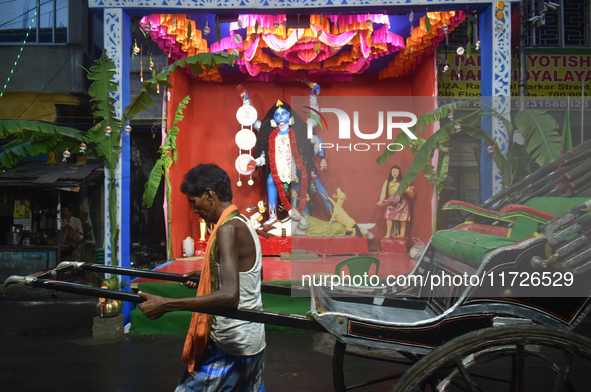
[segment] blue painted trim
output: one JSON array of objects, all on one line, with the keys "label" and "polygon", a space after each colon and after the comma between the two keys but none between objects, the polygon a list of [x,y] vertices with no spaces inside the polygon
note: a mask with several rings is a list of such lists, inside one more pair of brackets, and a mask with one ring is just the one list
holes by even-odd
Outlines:
[{"label": "blue painted trim", "polygon": [[[491,4],[480,16],[479,20],[480,24],[481,56],[481,99],[490,107],[492,103],[491,95],[492,97],[494,77],[493,70],[493,44],[494,6]],[[493,194],[493,163],[492,158],[487,151],[487,145],[482,143],[481,148],[480,177],[482,193],[482,201],[488,200]],[[483,116],[481,123],[482,128],[492,137],[492,120],[491,116]]]},{"label": "blue painted trim", "polygon": [[[131,154],[130,137],[125,130],[122,130],[121,174],[120,187],[121,185],[120,204],[121,212],[120,233],[121,245],[119,263],[121,267],[129,268],[131,256],[131,238],[130,231],[131,227],[130,218],[130,158]],[[122,61],[121,70],[122,75],[130,75],[130,62],[127,48],[131,48],[131,20],[128,14],[124,10],[121,20]],[[121,77],[120,96],[123,109],[131,103],[130,91],[130,81],[129,77]],[[128,302],[124,302],[123,313],[125,317],[125,325],[130,321],[130,312],[134,309],[136,305]],[[121,282],[129,282],[130,278],[122,275]],[[124,291],[130,291],[130,284],[124,286]],[[126,125],[122,123],[122,128]]]},{"label": "blue painted trim", "polygon": [[[429,7],[430,10],[451,9],[457,9],[461,6],[466,6],[470,9],[479,8],[491,3],[491,0],[371,0],[301,0],[297,1],[275,0],[231,0],[219,1],[197,0],[153,0],[149,1],[143,0],[88,0],[89,8],[103,8],[148,9],[165,12],[171,9],[184,9],[197,8],[201,10],[238,10],[247,13],[257,13],[261,10],[298,10],[325,8],[342,8],[346,9],[379,7],[383,9],[387,7],[410,8],[416,9]],[[520,0],[506,0],[505,3],[518,2]]]}]

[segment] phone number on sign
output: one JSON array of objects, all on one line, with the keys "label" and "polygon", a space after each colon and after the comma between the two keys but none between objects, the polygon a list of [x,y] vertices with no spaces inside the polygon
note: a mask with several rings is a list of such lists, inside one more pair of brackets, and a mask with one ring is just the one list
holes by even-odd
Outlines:
[{"label": "phone number on sign", "polygon": [[485,276],[490,279],[490,286],[529,287],[569,287],[573,285],[574,281],[574,275],[570,272],[551,272],[547,271],[543,272],[532,272],[504,271],[502,272],[491,272]]}]

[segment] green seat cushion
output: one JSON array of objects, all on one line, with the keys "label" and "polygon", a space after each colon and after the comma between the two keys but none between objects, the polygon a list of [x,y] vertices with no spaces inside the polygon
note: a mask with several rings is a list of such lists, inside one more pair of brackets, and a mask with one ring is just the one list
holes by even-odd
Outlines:
[{"label": "green seat cushion", "polygon": [[477,268],[486,255],[495,249],[502,247],[513,245],[516,241],[512,239],[500,236],[462,230],[440,230],[433,235],[432,239],[432,243],[435,248],[443,252],[454,256],[472,266]]},{"label": "green seat cushion", "polygon": [[[537,221],[526,217],[518,216],[515,221],[510,233],[509,238],[464,230],[442,230],[435,233],[432,238],[432,243],[435,248],[475,267],[493,250],[498,248],[512,245],[533,235],[536,231],[543,223]],[[589,199],[587,198],[540,197],[531,199],[524,204],[538,210],[556,215],[560,215]]]},{"label": "green seat cushion", "polygon": [[[576,197],[572,198],[552,197],[539,197],[528,200],[525,205],[550,214],[560,215],[566,212],[589,199],[587,198]],[[516,241],[521,241],[533,235],[536,230],[544,224],[525,217],[517,217],[510,234],[510,238]]]},{"label": "green seat cushion", "polygon": [[569,210],[586,201],[590,199],[586,197],[574,197],[570,198],[558,197],[537,197],[529,200],[525,203],[525,205],[538,209],[538,210],[557,215],[563,214]]}]

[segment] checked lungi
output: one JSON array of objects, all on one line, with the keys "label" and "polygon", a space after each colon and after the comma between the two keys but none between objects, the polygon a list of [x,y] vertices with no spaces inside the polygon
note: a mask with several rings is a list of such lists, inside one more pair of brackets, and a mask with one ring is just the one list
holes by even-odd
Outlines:
[{"label": "checked lungi", "polygon": [[194,377],[186,369],[182,376],[174,392],[220,392],[224,391],[259,392],[264,392],[263,372],[264,368],[264,351],[252,356],[235,356],[225,353],[210,343],[207,348],[206,352],[202,361],[195,366]]}]

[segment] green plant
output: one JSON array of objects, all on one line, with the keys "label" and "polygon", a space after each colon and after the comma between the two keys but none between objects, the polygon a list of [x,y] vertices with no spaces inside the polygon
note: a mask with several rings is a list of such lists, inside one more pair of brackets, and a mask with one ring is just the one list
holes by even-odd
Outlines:
[{"label": "green plant", "polygon": [[[439,170],[438,170],[433,166],[429,164],[425,165],[422,170],[426,179],[433,187],[436,195],[440,195],[445,183],[448,174],[449,164],[449,148],[439,147],[440,154],[439,159],[440,159]],[[437,225],[437,214],[434,214],[432,225],[432,231],[435,232]],[[439,198],[438,196],[435,200],[434,210],[438,212]]]},{"label": "green plant", "polygon": [[[447,176],[449,160],[448,151],[442,145],[450,139],[451,135],[457,132],[462,132],[489,145],[492,158],[502,175],[503,188],[528,174],[526,163],[527,159],[531,159],[541,166],[558,156],[562,150],[558,126],[550,115],[538,109],[528,109],[518,112],[514,117],[513,122],[509,121],[497,111],[477,100],[465,100],[443,105],[427,113],[420,115],[415,126],[410,129],[415,135],[419,132],[424,133],[427,126],[446,118],[451,119],[426,140],[417,135],[417,139],[410,139],[403,131],[392,141],[409,147],[414,157],[403,178],[397,193],[400,194],[415,180],[421,171],[434,188],[438,200],[442,187],[442,183]],[[508,148],[505,156],[501,151],[498,144],[480,127],[484,116],[495,116],[503,121],[508,130]],[[382,165],[394,155],[395,151],[386,150],[377,158],[377,163]],[[434,153],[439,149],[441,159],[438,171],[431,163]],[[453,115],[456,111],[466,109],[467,106],[478,106],[474,109],[466,110],[466,114],[458,118]],[[524,145],[514,141],[516,132],[520,133],[524,140]],[[435,230],[437,217],[435,213],[433,228]]]},{"label": "green plant", "polygon": [[[182,121],[183,117],[183,111],[190,100],[189,95],[180,101],[176,111],[171,129],[168,131],[163,144],[159,149],[161,156],[156,162],[150,173],[148,180],[145,185],[143,200],[148,208],[152,207],[154,199],[161,182],[164,175],[166,187],[166,200],[169,212],[171,209],[171,191],[172,187],[169,175],[169,170],[173,163],[177,161],[178,155],[176,147],[176,138],[179,131],[178,122]],[[169,235],[168,242],[168,258],[172,259],[172,239]],[[169,214],[167,221],[168,232],[170,233],[171,223]]]},{"label": "green plant", "polygon": [[89,143],[89,138],[85,133],[76,129],[71,128],[38,121],[16,120],[0,120],[0,139],[13,139],[3,146],[0,152],[0,166],[10,168],[17,164],[26,156],[35,156],[42,155],[55,150],[64,151],[74,151],[79,148],[80,142]]},{"label": "green plant", "polygon": [[89,156],[101,159],[107,168],[109,176],[109,203],[108,207],[111,232],[110,238],[111,264],[117,265],[117,245],[119,233],[117,218],[117,201],[115,169],[121,154],[121,138],[124,132],[123,125],[132,120],[137,114],[151,106],[160,95],[155,88],[156,84],[172,87],[168,80],[171,72],[180,67],[189,67],[194,74],[199,75],[206,69],[233,64],[238,57],[225,52],[200,54],[179,60],[165,68],[158,75],[153,69],[151,79],[144,81],[138,94],[125,109],[121,118],[116,118],[114,105],[115,101],[110,92],[117,90],[117,84],[112,80],[116,73],[114,63],[104,51],[102,55],[87,72],[92,83],[88,92],[94,105],[93,114],[101,120],[87,132],[82,132],[77,129],[35,121],[7,120],[0,120],[0,138],[12,138],[0,151],[0,165],[10,168],[17,164],[26,156],[36,156],[55,151],[75,151],[83,143],[87,144]]}]

